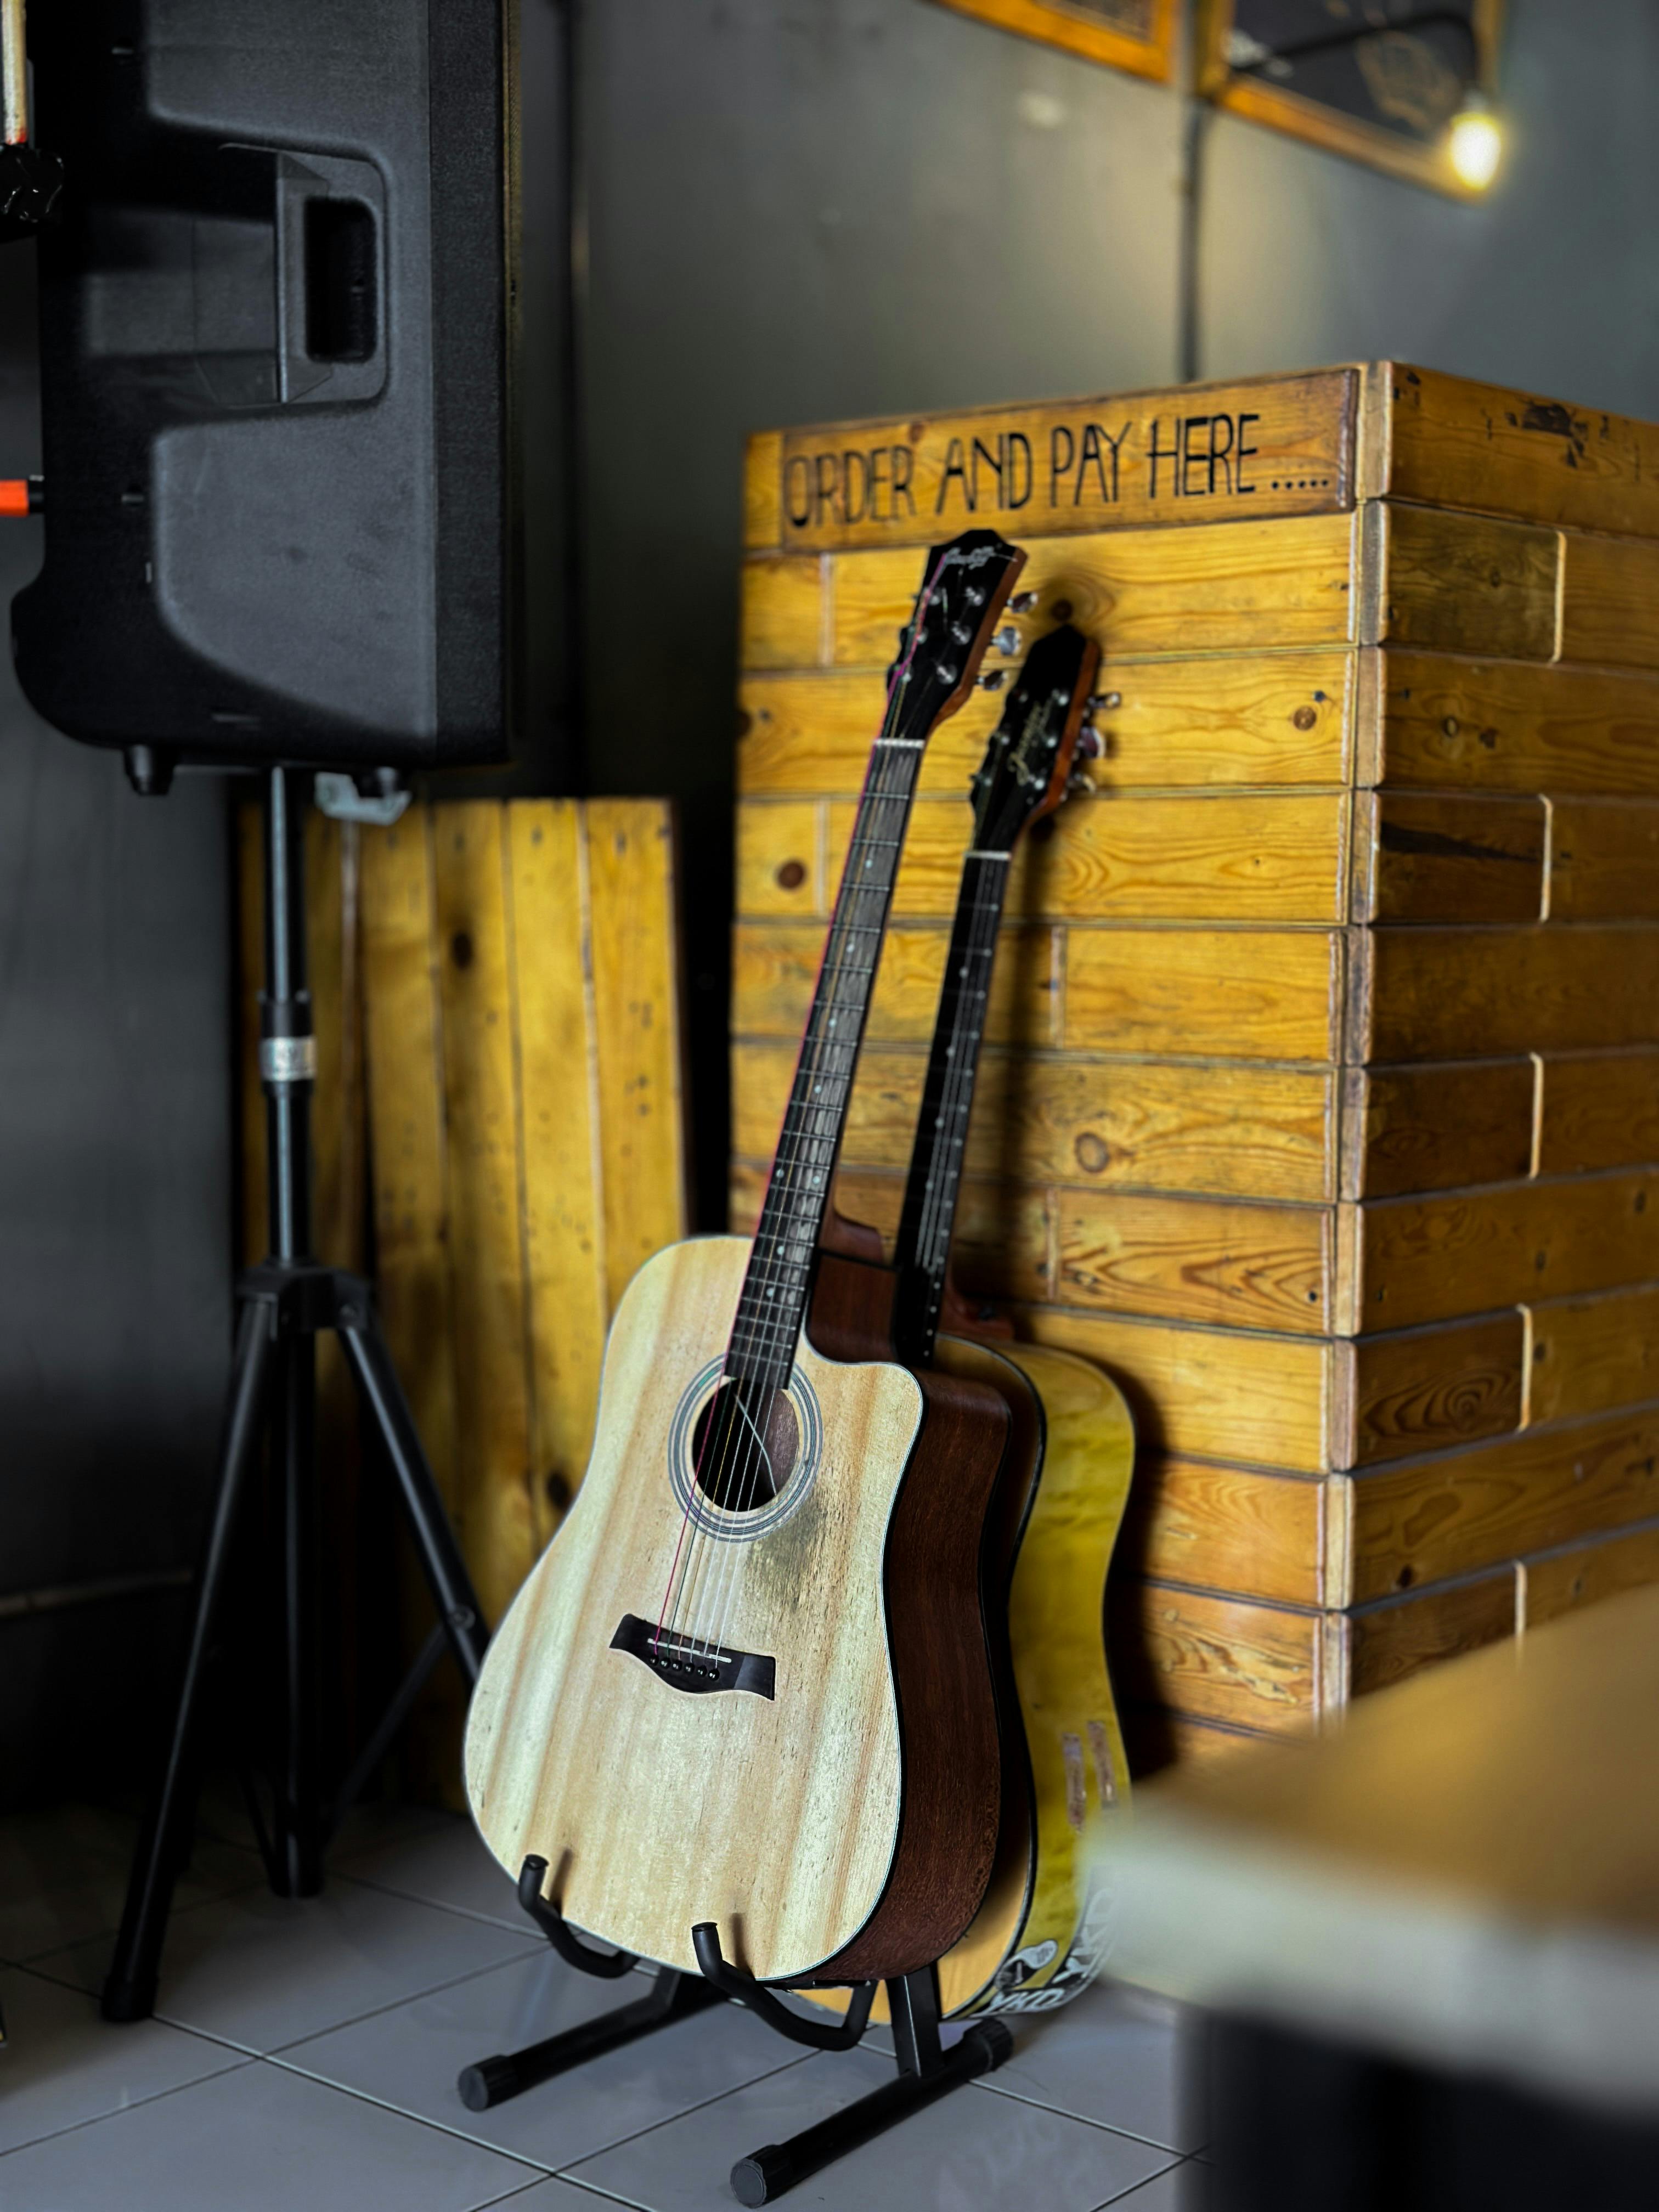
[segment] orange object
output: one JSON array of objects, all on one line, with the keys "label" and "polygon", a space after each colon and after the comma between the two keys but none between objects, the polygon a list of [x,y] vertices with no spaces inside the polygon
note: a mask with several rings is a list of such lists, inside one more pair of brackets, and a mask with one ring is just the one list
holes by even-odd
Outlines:
[{"label": "orange object", "polygon": [[0,517],[27,517],[30,512],[29,485],[27,478],[16,479],[0,479]]}]

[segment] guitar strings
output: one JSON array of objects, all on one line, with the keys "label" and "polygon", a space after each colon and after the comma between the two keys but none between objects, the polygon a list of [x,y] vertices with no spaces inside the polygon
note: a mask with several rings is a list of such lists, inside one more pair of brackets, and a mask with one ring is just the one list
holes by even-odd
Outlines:
[{"label": "guitar strings", "polygon": [[[821,1223],[845,1105],[855,1067],[862,1022],[873,981],[873,960],[859,1003],[842,1003],[838,990],[854,945],[866,939],[878,953],[896,863],[876,882],[851,884],[843,951],[810,1057],[802,1055],[805,1097],[787,1152],[781,1140],[781,1191],[803,1215],[802,1197],[817,1203]],[[848,875],[884,846],[896,854],[914,792],[914,761],[882,763],[881,781],[898,786],[871,793],[868,830],[848,848]],[[802,1318],[792,1311],[775,1320],[759,1345],[761,1401],[769,1414],[775,1391],[786,1391]],[[723,1643],[745,1562],[744,1546],[732,1542],[713,1600],[714,1641]],[[745,1516],[757,1504],[767,1449],[749,1445],[732,1510]],[[817,1227],[797,1218],[786,1231],[791,1245],[816,1245]],[[804,1279],[811,1257],[810,1248],[805,1262],[797,1256],[785,1263]],[[842,1026],[851,1017],[852,1036]],[[828,1085],[830,1097],[817,1097]]]},{"label": "guitar strings", "polygon": [[[744,1490],[745,1510],[757,1486],[759,1463],[765,1455],[765,1441],[744,1401],[746,1377],[731,1372],[735,1360],[730,1346],[723,1369],[732,1382],[730,1395],[709,1419],[696,1467],[653,1643],[659,1653],[665,1623],[673,1638],[696,1645],[696,1637],[679,1638],[681,1608],[689,1594],[693,1626],[702,1594],[697,1588],[698,1573],[713,1546],[693,1517],[697,1490],[702,1488],[702,1463],[711,1444],[718,1444],[719,1457],[726,1462],[718,1471],[710,1504],[732,1494],[726,1482],[740,1433],[736,1415],[742,1413],[755,1433],[756,1443],[747,1448],[747,1464],[738,1479]],[[890,737],[926,613],[944,570],[943,562],[915,609],[908,648],[890,686],[880,735],[872,749],[859,819],[861,834],[854,836],[843,878],[852,876],[860,846],[867,852],[872,839],[864,825],[866,811],[872,816],[900,793],[883,789],[890,772],[902,765],[882,750],[881,738]],[[836,1026],[834,1016],[820,1025],[818,1017],[829,1005],[839,1005],[839,993],[852,944],[863,932],[851,919],[851,911],[870,887],[853,883],[846,902],[850,911],[845,919],[838,913],[831,927],[835,946],[833,965],[827,945],[814,995],[807,1042],[814,1057],[804,1048],[795,1079],[820,1073],[827,1054],[837,1047],[827,1033]],[[790,1186],[808,1140],[797,1138],[790,1158],[781,1158],[790,1134],[787,1115],[762,1212],[783,1212],[787,1223],[789,1208],[781,1202],[775,1208],[770,1202],[775,1189],[780,1201],[791,1198]],[[774,1386],[769,1382],[767,1370],[787,1332],[781,1315],[770,1331],[776,1342],[769,1346],[766,1329],[747,1349],[747,1362],[758,1367],[759,1400],[763,1419],[769,1414]],[[750,1283],[747,1274],[734,1321],[732,1346],[744,1321]],[[705,1644],[708,1653],[718,1647],[718,1635]],[[675,1585],[682,1555],[685,1557],[684,1571]],[[821,1146],[825,1139],[816,1134],[810,1141]],[[914,763],[905,763],[911,771],[909,781],[914,785]],[[827,994],[823,969],[830,967]],[[850,1082],[850,1070],[838,1080]],[[752,1321],[747,1333],[754,1338]],[[837,908],[844,902],[838,893]],[[778,1250],[786,1249],[781,1237]]]},{"label": "guitar strings", "polygon": [[[786,1284],[781,1268],[804,1278],[805,1266],[799,1254],[805,1224],[799,1218],[803,1176],[811,1171],[814,1194],[824,1188],[834,1142],[819,1126],[827,1109],[836,1114],[852,1072],[852,1040],[836,1031],[855,1009],[840,996],[849,966],[857,964],[856,947],[873,929],[865,917],[874,885],[857,882],[860,859],[868,860],[893,823],[889,817],[895,803],[906,799],[902,766],[889,756],[873,755],[859,829],[848,854],[846,891],[826,954],[790,1102],[805,1111],[790,1116],[781,1136],[758,1234],[754,1287],[769,1296]],[[732,1391],[740,1408],[747,1388],[753,1387],[758,1415],[765,1420],[780,1380],[774,1370],[793,1365],[793,1346],[800,1325],[788,1297],[732,1336],[735,1357],[753,1371],[733,1380]],[[750,1434],[743,1434],[733,1414],[726,1422],[727,1435],[738,1440],[737,1465],[718,1492],[738,1519],[753,1507],[768,1450],[757,1420],[749,1416]],[[696,1590],[694,1607],[714,1625],[727,1616],[736,1562],[733,1556],[716,1564],[715,1589]],[[718,1625],[705,1631],[710,1650],[722,1640]],[[812,1105],[828,1082],[832,1100]],[[711,1537],[699,1549],[718,1548]]]},{"label": "guitar strings", "polygon": [[[805,1255],[786,1262],[801,1274],[803,1291],[827,1198],[830,1176],[884,935],[904,834],[919,774],[921,747],[904,756],[883,757],[879,740],[866,771],[866,790],[838,893],[836,927],[842,933],[830,992],[817,991],[795,1082],[817,1076],[802,1100],[792,1141],[787,1115],[763,1214],[769,1211],[774,1188],[793,1206],[797,1197],[790,1186],[810,1164],[818,1213]],[[907,647],[891,684],[881,737],[890,738],[928,608],[947,568],[963,558],[948,555],[918,600]],[[769,1376],[767,1348],[762,1349],[760,1401],[769,1417],[774,1391],[786,1389],[804,1314],[777,1314],[772,1329],[771,1357],[787,1346],[779,1377]],[[723,1644],[746,1560],[744,1548],[734,1542],[717,1578],[711,1646]],[[862,974],[863,988],[852,1005],[842,1008],[837,996],[850,943],[863,936],[872,938],[872,957]],[[744,1516],[756,1504],[763,1464],[770,1464],[766,1445],[756,1426],[756,1444],[747,1447],[735,1512]],[[858,861],[862,850],[866,870],[877,846],[891,855],[874,883],[861,882]],[[817,1107],[805,1103],[823,1089],[827,1060],[838,1052],[845,1061],[831,1076],[832,1097]],[[852,1017],[852,1034],[830,1036],[843,1012]],[[872,898],[878,906],[874,921],[859,919]],[[813,1125],[828,1114],[832,1133]],[[844,902],[848,914],[843,927],[839,911]],[[884,819],[885,810],[896,808],[896,817]],[[787,1249],[779,1237],[777,1254]]]}]

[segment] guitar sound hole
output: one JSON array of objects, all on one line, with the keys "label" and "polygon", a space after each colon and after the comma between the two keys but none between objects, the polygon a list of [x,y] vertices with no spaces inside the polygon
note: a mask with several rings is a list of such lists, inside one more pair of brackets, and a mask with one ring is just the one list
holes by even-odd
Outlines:
[{"label": "guitar sound hole", "polygon": [[799,1451],[799,1430],[795,1411],[787,1394],[756,1382],[724,1381],[696,1421],[691,1442],[692,1462],[698,1487],[714,1504],[731,1511],[756,1510],[769,1504],[785,1486]]}]

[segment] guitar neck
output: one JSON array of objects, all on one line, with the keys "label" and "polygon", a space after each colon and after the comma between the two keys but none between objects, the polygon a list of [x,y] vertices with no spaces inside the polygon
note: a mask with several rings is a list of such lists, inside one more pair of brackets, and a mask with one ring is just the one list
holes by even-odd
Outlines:
[{"label": "guitar neck", "polygon": [[883,737],[876,744],[866,778],[728,1351],[726,1373],[783,1388],[789,1377],[811,1290],[813,1262],[846,1119],[849,1097],[923,750],[915,738]]},{"label": "guitar neck", "polygon": [[900,1356],[912,1364],[929,1362],[937,1337],[998,937],[1007,889],[1010,854],[970,851],[965,860],[917,1132],[907,1184],[896,1254],[899,1285],[894,1324]]}]

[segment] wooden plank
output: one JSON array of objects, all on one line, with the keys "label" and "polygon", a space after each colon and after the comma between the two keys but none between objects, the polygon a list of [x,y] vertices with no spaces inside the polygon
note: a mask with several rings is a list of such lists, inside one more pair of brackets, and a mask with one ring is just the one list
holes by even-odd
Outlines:
[{"label": "wooden plank", "polygon": [[1530,1058],[1504,1060],[1443,1062],[1415,1067],[1349,1069],[1343,1077],[1341,1195],[1346,1199],[1377,1198],[1520,1179],[1529,1173],[1533,1162],[1536,1064]]},{"label": "wooden plank", "polygon": [[447,1164],[442,1076],[443,1048],[430,811],[421,808],[389,829],[367,830],[362,840],[362,916],[377,1304],[385,1333],[446,1503],[453,1516],[458,1506],[455,1382],[448,1236]]},{"label": "wooden plank", "polygon": [[1401,1682],[1425,1666],[1513,1636],[1516,1620],[1516,1575],[1507,1568],[1480,1582],[1418,1594],[1328,1618],[1328,1675],[1336,1703],[1338,1676],[1346,1698],[1358,1697]]},{"label": "wooden plank", "polygon": [[1368,373],[1386,392],[1388,447],[1385,478],[1376,487],[1399,499],[1589,529],[1659,538],[1659,429],[1650,424],[1402,364],[1382,363]]},{"label": "wooden plank", "polygon": [[1270,1738],[1263,1731],[1229,1726],[1149,1705],[1120,1705],[1120,1715],[1133,1778],[1138,1782],[1173,1768],[1189,1770],[1234,1755]]},{"label": "wooden plank", "polygon": [[1512,1437],[1419,1461],[1358,1474],[1352,1478],[1352,1588],[1331,1595],[1358,1602],[1474,1571],[1659,1513],[1659,1415],[1650,1411],[1601,1416],[1558,1427],[1528,1429]]},{"label": "wooden plank", "polygon": [[746,443],[744,479],[744,548],[750,551],[775,551],[781,549],[782,534],[781,494],[781,469],[783,439],[781,432],[774,430],[752,434]]},{"label": "wooden plank", "polygon": [[[417,806],[389,829],[365,829],[362,839],[362,927],[368,1109],[374,1230],[376,1305],[388,1345],[441,1495],[458,1536],[459,1493],[441,1015],[429,809]],[[441,1666],[428,1680],[402,1749],[405,1780],[418,1793],[453,1803],[459,1796],[459,1741],[465,1701],[456,1670]],[[404,1656],[411,1661],[429,1631],[432,1601],[410,1545],[399,1546],[400,1607]]]},{"label": "wooden plank", "polygon": [[1592,1540],[1538,1559],[1528,1561],[1524,1568],[1524,1620],[1526,1629],[1539,1627],[1604,1599],[1659,1581],[1659,1522],[1639,1529]]},{"label": "wooden plank", "polygon": [[819,559],[810,556],[751,556],[743,562],[739,618],[739,666],[756,670],[811,667],[820,662],[823,586]]},{"label": "wooden plank", "polygon": [[1529,1309],[1531,1350],[1528,1406],[1530,1420],[1543,1423],[1637,1405],[1659,1398],[1659,1286],[1650,1284],[1583,1298],[1540,1304]]},{"label": "wooden plank", "polygon": [[1322,1485],[1316,1480],[1149,1454],[1142,1448],[1139,1451],[1129,1504],[1115,1559],[1115,1570],[1159,1580],[1224,1590],[1232,1595],[1314,1607],[1322,1602]]},{"label": "wooden plank", "polygon": [[1334,371],[926,416],[878,418],[785,432],[780,488],[786,544],[796,550],[933,542],[969,526],[994,526],[1018,540],[1107,527],[1316,514],[1349,505],[1357,380],[1352,370]]},{"label": "wooden plank", "polygon": [[1586,923],[1463,930],[1434,926],[1367,930],[1353,938],[1348,1058],[1352,1061],[1447,1060],[1461,1056],[1578,1050],[1650,1042],[1659,1029],[1659,929],[1642,924],[1603,925]]},{"label": "wooden plank", "polygon": [[[736,811],[735,911],[744,916],[826,917],[833,892],[826,882],[824,822],[828,810],[823,802],[811,800],[741,801]],[[836,874],[844,860],[846,839],[833,849]]]},{"label": "wooden plank", "polygon": [[1541,1064],[1542,1097],[1538,1170],[1543,1175],[1568,1174],[1659,1160],[1659,1048],[1638,1047],[1625,1052],[1547,1058]]},{"label": "wooden plank", "polygon": [[[1040,1189],[965,1178],[962,1186],[951,1255],[953,1273],[960,1287],[970,1297],[1030,1301],[1049,1295],[1050,1243],[1048,1194]],[[904,1178],[890,1172],[850,1166],[838,1170],[835,1188],[836,1205],[848,1219],[877,1229],[890,1257],[901,1212]],[[733,1161],[730,1178],[730,1224],[735,1232],[751,1235],[763,1197],[769,1167],[761,1161]]]},{"label": "wooden plank", "polygon": [[[1334,1196],[1329,1158],[1328,1111],[1333,1079],[1328,1072],[1266,1066],[1060,1058],[990,1049],[981,1060],[965,1158],[969,1172],[1039,1181],[1317,1202]],[[909,1163],[927,1059],[923,1049],[872,1046],[863,1054],[850,1105],[844,1157],[858,1164],[902,1168]],[[793,1042],[738,1039],[732,1051],[733,1148],[741,1157],[769,1158],[781,1121],[797,1051]]]},{"label": "wooden plank", "polygon": [[1052,1194],[1056,1258],[1053,1296],[1066,1304],[1243,1328],[1322,1334],[1327,1328],[1329,1273],[1329,1217],[1327,1210],[1061,1188]]},{"label": "wooden plank", "polygon": [[512,981],[517,1015],[530,1392],[531,1500],[538,1547],[550,1540],[581,1480],[591,1448],[609,1305],[599,1164],[587,875],[581,807],[574,801],[520,800],[506,809],[513,918]]},{"label": "wooden plank", "polygon": [[1261,1468],[1315,1474],[1325,1468],[1324,1408],[1328,1346],[1304,1338],[1200,1328],[1039,1304],[1013,1308],[1010,1316],[1019,1336],[1078,1353],[1105,1367],[1123,1391],[1134,1418],[1139,1449],[1146,1455],[1249,1461]]},{"label": "wooden plank", "polygon": [[[1076,799],[1036,824],[1018,844],[1011,871],[1007,910],[1012,920],[1071,919],[1337,922],[1345,918],[1349,807],[1337,794],[1240,794]],[[896,890],[894,912],[902,916],[951,919],[957,903],[963,857],[972,835],[972,813],[960,799],[921,800],[914,811]],[[828,842],[835,874],[850,841],[856,808],[854,802],[836,802],[830,807]]]},{"label": "wooden plank", "polygon": [[585,807],[599,1131],[604,1209],[604,1251],[608,1297],[612,1310],[635,1271],[653,1253],[687,1233],[687,1200],[681,1012],[679,1005],[673,819],[667,801],[594,799]]},{"label": "wooden plank", "polygon": [[[733,932],[732,1029],[738,1035],[799,1038],[805,1024],[824,940],[821,924],[739,922]],[[888,932],[871,1010],[869,1034],[872,1041],[924,1043],[932,1036],[946,950],[946,935],[940,928],[900,924]],[[1038,1046],[1056,1042],[1054,932],[1041,928],[1007,931],[1000,945],[988,1019],[988,1035],[994,1042]]]},{"label": "wooden plank", "polygon": [[1475,786],[1486,792],[1659,795],[1659,681],[1644,672],[1465,659],[1390,648],[1385,654],[1359,656],[1359,780],[1389,785]]},{"label": "wooden plank", "polygon": [[1065,1006],[1061,1042],[1077,1049],[1324,1062],[1336,1057],[1336,1025],[1341,972],[1341,939],[1332,933],[1072,928],[1066,934]]},{"label": "wooden plank", "polygon": [[1482,1312],[1540,1297],[1571,1295],[1659,1278],[1659,1170],[1643,1170],[1574,1179],[1540,1181],[1471,1192],[1370,1202],[1341,1208],[1336,1328],[1343,1334],[1398,1328]]},{"label": "wooden plank", "polygon": [[1319,1703],[1319,1615],[1173,1586],[1114,1579],[1108,1606],[1109,1646],[1115,1683],[1129,1699],[1165,1704],[1191,1716],[1278,1732],[1304,1725]]},{"label": "wooden plank", "polygon": [[537,1555],[538,1516],[531,1453],[525,1258],[521,1231],[521,1176],[505,811],[496,801],[443,803],[434,810],[434,859],[447,1127],[452,1327],[455,1348],[458,1514],[464,1547],[487,1618],[498,1620]]},{"label": "wooden plank", "polygon": [[1534,661],[1585,656],[1558,652],[1557,618],[1560,535],[1553,530],[1389,502],[1364,509],[1366,577],[1360,641]]},{"label": "wooden plank", "polygon": [[1563,798],[1552,802],[1548,913],[1552,917],[1565,921],[1659,920],[1659,800]]},{"label": "wooden plank", "polygon": [[1559,659],[1607,665],[1651,668],[1659,665],[1659,544],[1639,539],[1593,537],[1564,532]]},{"label": "wooden plank", "polygon": [[[1307,786],[1341,787],[1347,782],[1347,750],[1353,712],[1354,656],[1345,649],[1188,660],[1139,661],[1116,656],[1103,674],[1095,722],[1103,738],[1103,755],[1079,765],[1097,790]],[[740,686],[737,776],[739,792],[750,795],[857,794],[883,708],[882,675],[875,671],[746,677]],[[999,694],[980,690],[932,739],[923,760],[921,793],[963,799],[1005,702]]]},{"label": "wooden plank", "polygon": [[1354,799],[1352,920],[1358,922],[1527,921],[1540,920],[1546,911],[1547,811],[1542,799],[1360,792]]},{"label": "wooden plank", "polygon": [[[1068,618],[1100,640],[1107,653],[1218,652],[1346,644],[1353,634],[1352,518],[1341,514],[1175,531],[1156,530],[1033,541],[1018,588],[1038,594],[1038,606],[1017,626],[1028,639]],[[897,630],[910,614],[918,574],[915,550],[908,548],[832,555],[831,661],[836,666],[877,668],[892,660]],[[787,665],[745,659],[745,665]]]},{"label": "wooden plank", "polygon": [[1337,1470],[1364,1466],[1513,1431],[1522,1423],[1528,1360],[1525,1316],[1518,1310],[1476,1320],[1335,1342],[1331,1346],[1334,1379],[1330,1465]]}]

